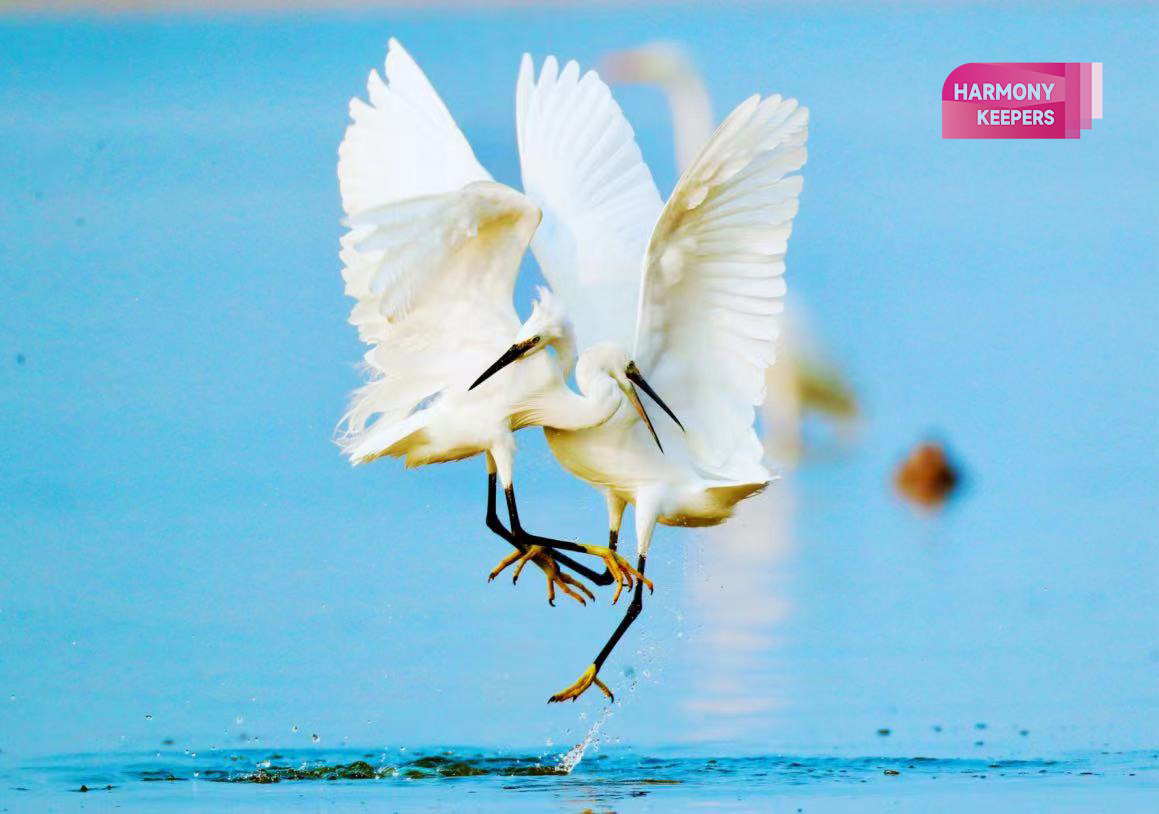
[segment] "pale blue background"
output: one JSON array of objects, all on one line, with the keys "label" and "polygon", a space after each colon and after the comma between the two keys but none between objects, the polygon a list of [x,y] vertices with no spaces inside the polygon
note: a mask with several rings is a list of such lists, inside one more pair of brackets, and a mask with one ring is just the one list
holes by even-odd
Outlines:
[{"label": "pale blue background", "polygon": [[[523,49],[595,61],[604,51],[662,37],[684,40],[704,71],[720,114],[754,90],[798,95],[813,111],[806,188],[790,254],[791,287],[808,302],[816,331],[857,381],[868,419],[851,455],[814,462],[778,486],[797,504],[787,545],[766,578],[786,612],[764,630],[770,644],[732,676],[751,696],[771,698],[761,714],[729,717],[723,733],[691,704],[710,651],[696,594],[709,578],[714,544],[665,529],[654,547],[655,600],[608,670],[627,701],[605,731],[635,745],[723,737],[727,749],[1000,752],[1151,746],[1159,719],[1157,600],[1159,347],[1156,12],[1133,7],[1052,10],[1044,4],[1023,12],[997,6],[785,7],[199,18],[10,20],[0,23],[0,744],[3,755],[151,747],[167,736],[195,750],[257,736],[267,745],[433,743],[533,746],[574,742],[603,705],[597,697],[561,709],[542,703],[586,665],[620,610],[544,606],[540,580],[487,585],[484,576],[506,547],[484,531],[481,461],[407,473],[393,461],[351,471],[329,441],[361,351],[346,315],[336,256],[339,212],[334,167],[347,104],[394,34],[414,53],[497,178],[515,183],[512,86]],[[939,92],[946,73],[963,61],[1103,60],[1106,116],[1077,142],[941,141]],[[538,434],[524,433],[518,469],[527,526],[603,538],[603,502],[555,469]],[[967,494],[942,517],[921,517],[890,496],[887,474],[906,447],[935,429],[961,454],[971,478]],[[664,191],[674,182],[668,113],[652,89],[617,90]],[[630,694],[623,667],[634,666],[641,686]]]}]

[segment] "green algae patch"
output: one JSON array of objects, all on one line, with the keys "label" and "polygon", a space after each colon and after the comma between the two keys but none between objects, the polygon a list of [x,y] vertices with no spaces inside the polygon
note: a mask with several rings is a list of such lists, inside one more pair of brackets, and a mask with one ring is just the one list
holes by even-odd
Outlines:
[{"label": "green algae patch", "polygon": [[567,774],[556,766],[546,766],[535,763],[524,764],[517,759],[503,758],[487,758],[476,761],[471,761],[435,755],[431,755],[416,759],[405,766],[405,776],[412,777],[417,770],[424,770],[420,776],[428,777],[514,776],[538,776]]},{"label": "green algae patch", "polygon": [[229,779],[230,782],[249,783],[275,783],[283,781],[372,779],[381,776],[379,771],[366,762],[361,760],[346,764],[340,764],[307,768],[296,768],[285,766],[270,766],[261,768],[256,771],[237,775]]},{"label": "green algae patch", "polygon": [[398,766],[384,766],[376,768],[366,761],[358,760],[350,763],[296,768],[288,766],[268,765],[251,772],[241,773],[226,777],[207,776],[206,779],[221,780],[228,782],[261,784],[300,781],[370,780],[387,777],[401,777],[412,780],[490,776],[540,776],[565,775],[565,771],[556,766],[514,758],[472,760],[440,755],[427,755]]},{"label": "green algae patch", "polygon": [[430,770],[431,774],[443,777],[462,777],[488,775],[490,771],[461,760],[454,760],[438,756],[428,756],[416,760],[408,764],[409,770],[407,776],[411,776],[410,772],[420,768]]}]

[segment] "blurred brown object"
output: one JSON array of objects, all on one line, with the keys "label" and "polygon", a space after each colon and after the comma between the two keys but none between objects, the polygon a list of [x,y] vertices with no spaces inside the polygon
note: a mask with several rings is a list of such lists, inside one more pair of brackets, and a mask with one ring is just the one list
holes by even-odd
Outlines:
[{"label": "blurred brown object", "polygon": [[927,441],[918,444],[900,464],[894,474],[894,484],[901,495],[913,502],[928,507],[940,506],[947,500],[961,483],[961,471],[947,453],[943,445],[937,442]]}]

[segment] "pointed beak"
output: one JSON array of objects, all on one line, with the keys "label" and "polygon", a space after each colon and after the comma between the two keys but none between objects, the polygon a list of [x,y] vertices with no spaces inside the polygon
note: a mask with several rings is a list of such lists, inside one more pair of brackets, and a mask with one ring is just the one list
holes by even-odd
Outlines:
[{"label": "pointed beak", "polygon": [[513,345],[477,378],[467,390],[473,390],[478,386],[505,367],[518,360],[528,352],[534,344],[534,338]]},{"label": "pointed beak", "polygon": [[[675,423],[684,431],[684,428],[682,424],[673,412],[645,380],[634,362],[630,362],[625,371],[626,377],[634,384],[640,387],[652,400],[656,402]],[[641,412],[643,408],[639,408]]]},{"label": "pointed beak", "polygon": [[663,452],[663,448],[652,423],[638,396],[634,386],[629,385],[625,392],[636,411],[646,425],[661,452]]}]

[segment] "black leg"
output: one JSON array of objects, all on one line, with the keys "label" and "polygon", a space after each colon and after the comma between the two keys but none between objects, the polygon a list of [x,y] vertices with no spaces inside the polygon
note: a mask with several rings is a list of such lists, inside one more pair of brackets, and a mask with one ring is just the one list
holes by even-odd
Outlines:
[{"label": "black leg", "polygon": [[488,489],[486,523],[487,527],[494,533],[507,541],[521,552],[526,552],[526,547],[516,542],[514,536],[503,525],[496,512],[497,473],[491,472],[488,476]]},{"label": "black leg", "polygon": [[488,528],[509,542],[520,551],[526,551],[527,546],[538,545],[551,549],[556,563],[591,581],[597,585],[607,585],[612,583],[612,575],[606,571],[602,576],[586,566],[559,552],[560,548],[583,553],[582,546],[528,534],[520,525],[512,486],[505,490],[512,530],[508,532],[498,517],[496,510],[496,495],[497,473],[489,473],[489,483],[487,521]]},{"label": "black leg", "polygon": [[[642,611],[643,603],[643,590],[644,584],[641,579],[636,585],[632,600],[626,611],[625,615],[603,648],[593,662],[598,673],[605,661],[628,629]],[[637,570],[643,575],[645,568],[645,555],[638,558]]]},{"label": "black leg", "polygon": [[[637,581],[632,599],[623,618],[593,662],[575,683],[549,698],[549,704],[566,700],[575,700],[594,683],[614,703],[614,695],[609,687],[599,679],[598,674],[606,660],[631,625],[642,611],[644,581],[642,578]],[[640,556],[638,560],[637,570],[642,577],[644,571],[646,557]]]}]

